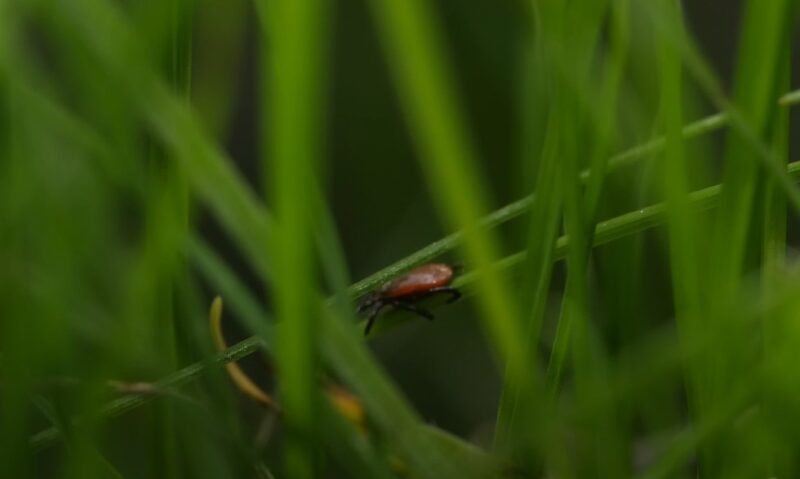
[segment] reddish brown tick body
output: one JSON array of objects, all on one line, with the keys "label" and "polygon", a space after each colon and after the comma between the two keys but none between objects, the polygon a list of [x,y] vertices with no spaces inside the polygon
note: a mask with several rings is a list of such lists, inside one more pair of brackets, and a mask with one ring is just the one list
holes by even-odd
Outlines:
[{"label": "reddish brown tick body", "polygon": [[432,313],[413,304],[419,300],[440,292],[445,292],[451,295],[447,302],[450,303],[458,299],[461,295],[459,291],[449,285],[453,278],[454,274],[453,268],[445,264],[437,263],[432,263],[419,267],[371,292],[362,299],[358,308],[360,313],[367,312],[367,324],[364,335],[368,334],[378,313],[386,306],[392,306],[397,309],[403,309],[421,316],[429,320],[434,318]]}]

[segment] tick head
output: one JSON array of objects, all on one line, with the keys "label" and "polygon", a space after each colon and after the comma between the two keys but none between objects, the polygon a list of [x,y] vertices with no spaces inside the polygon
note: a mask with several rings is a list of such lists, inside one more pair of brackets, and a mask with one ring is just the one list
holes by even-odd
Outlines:
[{"label": "tick head", "polygon": [[357,305],[357,310],[358,314],[362,314],[369,310],[377,304],[381,299],[380,293],[377,291],[373,291],[368,293],[360,298]]}]

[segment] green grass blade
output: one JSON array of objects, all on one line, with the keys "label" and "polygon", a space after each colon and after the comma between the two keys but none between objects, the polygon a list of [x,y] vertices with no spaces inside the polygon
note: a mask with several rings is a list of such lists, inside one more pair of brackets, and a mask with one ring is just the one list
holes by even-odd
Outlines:
[{"label": "green grass blade", "polygon": [[[762,203],[763,207],[763,229],[761,266],[764,284],[768,287],[774,287],[787,259],[787,202],[774,178],[766,177],[763,183]],[[772,148],[783,165],[788,164],[790,143],[790,123],[788,109],[781,108],[768,119],[767,133],[771,138]],[[781,349],[784,326],[767,316],[762,322],[765,362],[775,361],[777,356],[773,351]],[[762,445],[759,461],[764,473],[772,476],[783,475],[791,475],[791,471],[784,471],[781,464],[781,454],[769,445]],[[780,70],[778,74],[779,89],[787,89],[791,79],[791,59],[792,47],[790,42],[785,42],[780,55]],[[768,414],[780,415],[781,406],[768,397],[762,406]]]},{"label": "green grass blade", "polygon": [[269,116],[271,147],[263,165],[271,165],[265,184],[273,199],[277,228],[275,241],[272,245],[276,276],[281,280],[273,283],[277,319],[276,358],[280,397],[285,419],[286,434],[283,449],[284,474],[290,477],[310,478],[315,476],[317,449],[315,442],[318,412],[317,373],[317,335],[319,328],[317,313],[309,299],[315,295],[314,228],[313,205],[307,201],[307,184],[315,185],[322,149],[322,118],[326,11],[324,2],[316,0],[281,0],[260,8],[269,9],[268,24],[263,26],[271,35],[262,34],[261,48],[269,53],[269,76],[262,79],[261,91],[269,94]]},{"label": "green grass blade", "polygon": [[[763,263],[764,273],[768,276],[775,273],[779,266],[785,262],[787,241],[787,226],[786,222],[787,210],[787,204],[786,199],[782,194],[779,186],[773,178],[765,178],[765,184],[763,206],[764,212]],[[768,131],[772,138],[773,150],[784,166],[788,165],[789,157],[789,111],[785,109],[779,109],[774,116],[768,120]],[[779,76],[780,90],[790,83],[790,54],[781,53],[782,64]],[[781,101],[785,104],[783,97]]]},{"label": "green grass blade", "polygon": [[[562,170],[561,175],[565,229],[571,238],[567,256],[567,282],[557,326],[552,352],[547,370],[548,389],[554,396],[559,388],[562,374],[570,347],[574,343],[575,359],[585,358],[584,327],[588,317],[589,288],[586,282],[589,250],[594,229],[594,219],[604,180],[608,131],[605,122],[588,122],[571,92],[557,83],[552,94],[554,107],[557,113],[556,124],[561,126],[559,151]],[[591,15],[581,10],[571,11],[563,7],[551,6],[543,15],[542,24],[551,26],[545,29],[546,47],[554,52],[555,62],[570,62],[569,71],[577,74],[573,81],[579,85],[588,84],[591,60],[600,26],[599,21],[600,15]],[[581,158],[587,156],[591,158],[592,174],[589,179],[585,198],[578,178]],[[607,7],[606,2],[591,2],[590,11],[604,12]],[[581,36],[573,37],[572,28],[573,23],[581,23],[585,31]],[[583,146],[583,137],[588,134],[591,146]],[[615,93],[616,85],[611,84],[607,93]],[[575,363],[576,375],[582,367]],[[574,327],[578,328],[577,334],[573,336]]]},{"label": "green grass blade", "polygon": [[[689,205],[689,174],[687,152],[681,130],[683,122],[684,87],[679,52],[669,40],[659,37],[661,94],[661,110],[662,120],[666,134],[666,148],[663,161],[664,181],[668,209],[670,236],[670,257],[672,264],[676,308],[679,315],[696,310],[699,306],[698,257],[695,245],[695,227]],[[680,13],[674,1],[666,0],[664,8],[670,14],[670,21],[677,25],[681,24]]]},{"label": "green grass blade", "polygon": [[[712,297],[711,331],[732,334],[725,310],[740,291],[742,271],[746,262],[748,240],[752,238],[751,233],[758,169],[746,142],[740,135],[730,134],[727,139],[720,211],[714,238],[717,244],[712,261],[712,279],[715,293]],[[736,75],[733,98],[745,123],[749,125],[760,144],[766,144],[768,119],[777,107],[772,99],[777,91],[779,66],[783,63],[779,55],[786,50],[782,46],[788,39],[786,35],[790,20],[789,10],[790,2],[780,1],[768,5],[757,2],[746,2],[740,57]],[[732,349],[716,356],[706,364],[706,377],[714,379],[707,384],[708,403],[712,404],[728,394],[728,390],[739,381],[738,374],[739,364],[743,361],[741,353]],[[733,466],[725,460],[728,455],[725,444],[711,444],[704,450],[703,467],[711,473],[716,470],[723,474]]]},{"label": "green grass blade", "polygon": [[[769,3],[769,7],[748,1],[741,43],[743,47],[737,73],[734,100],[759,138],[763,138],[768,116],[777,107],[773,100],[778,86],[776,74],[780,60],[781,44],[784,40],[789,21],[789,1],[778,1]],[[749,227],[757,170],[746,145],[738,135],[734,134],[728,136],[725,175],[723,179],[722,213],[716,235],[724,247],[717,250],[715,266],[718,272],[723,302],[727,301],[735,292],[743,261],[745,244]]]},{"label": "green grass blade", "polygon": [[[666,16],[657,2],[648,2],[646,11],[653,24],[665,34],[679,47],[688,70],[719,110],[723,111],[732,129],[736,131],[747,150],[754,153],[753,158],[756,162],[760,162],[769,174],[774,177],[796,214],[800,214],[800,190],[783,172],[780,159],[773,152],[758,130],[758,125],[752,122],[755,118],[749,118],[750,113],[735,98],[731,100],[725,93],[725,89],[690,36],[684,35],[665,24],[663,20]],[[773,42],[786,34],[786,25],[776,23],[771,31],[764,33],[763,39],[756,36],[740,39],[745,47],[758,50],[755,44],[770,48],[762,43]],[[774,8],[783,11],[785,19],[789,17],[786,2],[778,2],[765,11],[753,13],[770,15],[775,12]],[[796,94],[789,93],[782,96],[780,101],[783,105],[796,104],[798,98]],[[766,52],[758,61],[771,62],[776,61]],[[773,77],[775,72],[765,70],[765,77]],[[763,78],[761,82],[768,82],[769,78]],[[750,19],[749,15],[742,18]],[[765,103],[771,105],[771,100]],[[760,68],[767,67],[761,64]]]},{"label": "green grass blade", "polygon": [[[526,348],[530,351],[535,351],[539,343],[545,308],[547,300],[553,261],[552,257],[560,219],[561,201],[561,181],[556,146],[558,142],[554,132],[548,127],[534,199],[528,222],[528,239],[526,260],[523,270],[527,277],[524,283],[532,285],[533,294],[523,303],[526,325]],[[537,402],[534,397],[522,397],[528,390],[509,379],[504,380],[495,433],[495,447],[501,450],[511,449],[512,445],[527,462],[533,462],[530,452],[530,447],[533,441],[529,436],[532,430],[527,426],[534,421]]]},{"label": "green grass blade", "polygon": [[408,123],[417,141],[421,165],[441,214],[450,226],[463,231],[463,249],[465,258],[480,272],[477,283],[478,299],[485,327],[491,342],[515,381],[520,381],[529,371],[529,358],[523,344],[515,305],[505,278],[493,265],[500,254],[493,232],[482,227],[479,221],[486,210],[485,192],[479,180],[472,148],[459,112],[439,32],[427,3],[419,0],[398,2],[389,0],[373,0],[370,2],[407,118]]},{"label": "green grass blade", "polygon": [[264,340],[269,352],[273,353],[272,346],[275,342],[274,333],[274,318],[266,312],[248,290],[212,248],[200,238],[191,237],[186,246],[188,259],[197,267],[202,275],[210,281],[211,285],[226,301],[247,330]]},{"label": "green grass blade", "polygon": [[[583,290],[583,320],[578,324],[574,341],[575,393],[578,398],[578,407],[595,403],[604,393],[611,372],[610,359],[600,331],[596,325],[599,315],[594,314],[594,285],[592,279],[592,252],[597,223],[608,201],[605,194],[607,187],[608,156],[615,144],[618,133],[615,129],[619,116],[620,100],[623,96],[623,82],[629,54],[630,5],[628,0],[613,0],[604,5],[608,11],[610,36],[606,63],[601,80],[600,96],[597,100],[600,122],[593,122],[591,128],[593,141],[590,151],[591,164],[590,168],[591,174],[584,195],[583,206],[586,237],[580,246],[580,253],[585,259],[582,269],[569,271],[567,290],[565,294],[569,293],[570,281],[575,280]],[[598,407],[598,413],[585,418],[587,435],[594,451],[593,457],[587,459],[588,467],[603,477],[622,477],[629,474],[630,466],[629,438],[622,420],[623,412],[617,404],[607,403],[606,407]],[[603,431],[596,437],[592,431]],[[588,79],[586,91],[592,82]]]},{"label": "green grass blade", "polygon": [[[672,287],[675,307],[675,321],[681,340],[685,342],[703,336],[703,326],[701,277],[702,239],[705,235],[696,219],[696,210],[690,203],[689,189],[691,160],[681,130],[683,121],[686,98],[680,52],[662,32],[657,32],[659,55],[661,101],[660,106],[661,121],[667,134],[667,145],[660,170],[663,174],[662,189],[666,198]],[[685,380],[687,387],[690,414],[699,414],[699,405],[703,404],[702,357],[687,369]],[[674,2],[668,0],[663,2],[663,9],[669,16],[668,20],[674,31],[681,31],[682,21],[679,6]]]},{"label": "green grass blade", "polygon": [[[72,30],[75,40],[83,43],[95,56],[98,63],[118,79],[120,87],[137,106],[142,116],[168,149],[183,171],[192,189],[212,210],[214,214],[262,273],[270,271],[267,251],[272,251],[272,219],[232,167],[229,160],[214,143],[207,138],[183,99],[176,97],[164,83],[159,80],[134,39],[130,26],[120,12],[106,2],[98,0],[80,0],[80,4],[72,4],[68,7],[58,2],[41,7],[45,13]],[[97,19],[92,30],[82,21],[86,16]]]}]

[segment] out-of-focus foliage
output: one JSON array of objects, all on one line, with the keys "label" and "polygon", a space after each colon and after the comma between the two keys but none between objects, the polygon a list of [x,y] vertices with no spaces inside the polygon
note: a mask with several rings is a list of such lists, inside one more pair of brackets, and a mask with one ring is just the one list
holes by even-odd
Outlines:
[{"label": "out-of-focus foliage", "polygon": [[[796,1],[687,2],[672,0],[490,1],[156,0],[0,0],[0,477],[96,477],[537,477],[795,477],[800,402],[795,355],[800,346],[800,270],[793,253],[800,202],[800,162],[791,162],[791,79]],[[357,298],[416,265],[435,260],[457,264],[464,300],[449,306],[433,298],[421,304],[438,315],[431,323],[402,311],[384,313],[366,339],[354,308]],[[265,411],[235,388],[220,365],[234,360],[278,403]],[[206,312],[217,293],[226,299],[225,334],[234,346],[220,353],[213,346]]]}]

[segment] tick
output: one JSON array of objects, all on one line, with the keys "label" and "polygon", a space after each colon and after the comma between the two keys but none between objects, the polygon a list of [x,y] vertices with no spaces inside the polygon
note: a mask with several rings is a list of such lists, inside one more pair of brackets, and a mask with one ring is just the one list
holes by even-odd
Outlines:
[{"label": "tick", "polygon": [[438,263],[431,263],[412,270],[404,275],[389,282],[368,294],[360,302],[358,308],[360,314],[366,313],[367,323],[365,330],[365,336],[369,333],[376,317],[384,307],[389,306],[411,312],[429,320],[434,320],[433,313],[414,305],[420,300],[439,293],[449,293],[450,297],[447,302],[449,304],[460,298],[462,294],[450,284],[454,276],[453,268],[449,265]]}]

